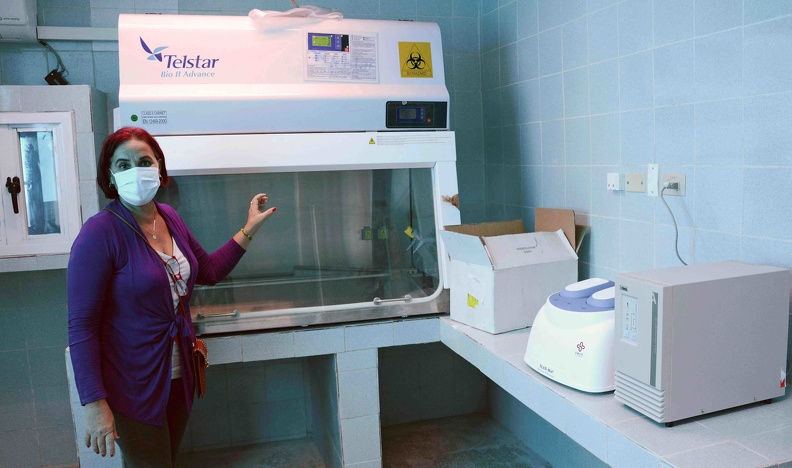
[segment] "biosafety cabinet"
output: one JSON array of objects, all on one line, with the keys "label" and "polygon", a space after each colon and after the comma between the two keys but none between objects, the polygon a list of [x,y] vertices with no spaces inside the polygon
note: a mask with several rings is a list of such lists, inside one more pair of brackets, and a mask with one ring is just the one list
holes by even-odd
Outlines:
[{"label": "biosafety cabinet", "polygon": [[266,192],[277,211],[264,225],[238,266],[225,281],[215,286],[196,286],[191,298],[194,321],[200,333],[220,333],[448,312],[445,254],[437,233],[444,225],[459,224],[459,209],[444,199],[457,194],[454,133],[449,131],[450,105],[444,78],[441,36],[436,23],[315,18],[140,15],[119,16],[120,86],[118,124],[140,126],[152,133],[162,147],[172,184],[160,191],[158,200],[174,206],[206,249],[212,251],[230,238],[245,223],[248,201],[258,192]]}]

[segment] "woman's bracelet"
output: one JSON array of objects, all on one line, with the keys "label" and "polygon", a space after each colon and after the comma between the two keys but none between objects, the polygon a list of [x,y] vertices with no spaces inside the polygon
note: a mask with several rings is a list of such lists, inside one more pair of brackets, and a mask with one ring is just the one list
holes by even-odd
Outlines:
[{"label": "woman's bracelet", "polygon": [[253,237],[249,234],[248,233],[244,228],[241,228],[240,231],[241,232],[251,241],[253,240]]}]

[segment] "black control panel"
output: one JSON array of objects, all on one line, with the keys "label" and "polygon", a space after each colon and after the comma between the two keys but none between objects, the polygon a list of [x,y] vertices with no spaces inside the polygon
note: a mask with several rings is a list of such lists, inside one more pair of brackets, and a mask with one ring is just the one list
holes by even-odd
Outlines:
[{"label": "black control panel", "polygon": [[446,129],[448,124],[447,110],[448,106],[448,102],[428,102],[406,101],[388,101],[386,104],[386,127],[399,129],[403,128],[438,129]]}]

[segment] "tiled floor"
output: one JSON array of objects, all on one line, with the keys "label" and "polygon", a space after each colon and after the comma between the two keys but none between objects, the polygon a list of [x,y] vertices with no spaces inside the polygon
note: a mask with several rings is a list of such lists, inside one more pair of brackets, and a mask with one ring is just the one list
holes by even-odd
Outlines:
[{"label": "tiled floor", "polygon": [[[474,414],[390,426],[382,429],[384,467],[425,468],[446,467],[450,468],[497,467],[550,467],[550,465],[529,449],[513,435],[493,420],[484,415]],[[181,467],[292,467],[317,468],[325,466],[315,446],[310,438],[256,445],[190,453],[181,456],[177,465]]]},{"label": "tiled floor", "polygon": [[312,438],[307,438],[262,444],[188,453],[180,456],[176,466],[182,468],[251,467],[284,468],[324,468],[325,466]]},{"label": "tiled floor", "polygon": [[417,468],[452,467],[456,468],[491,467],[550,467],[551,465],[525,446],[521,441],[495,421],[485,415],[471,414],[384,427],[382,431],[383,447],[383,466],[388,468],[405,467]]}]

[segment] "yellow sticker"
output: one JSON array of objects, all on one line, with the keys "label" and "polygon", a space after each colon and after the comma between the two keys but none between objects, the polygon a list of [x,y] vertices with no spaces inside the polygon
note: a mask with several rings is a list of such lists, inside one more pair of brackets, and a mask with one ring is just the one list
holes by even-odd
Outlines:
[{"label": "yellow sticker", "polygon": [[467,303],[468,307],[475,308],[478,304],[479,306],[479,300],[475,297],[468,293],[467,298]]},{"label": "yellow sticker", "polygon": [[431,48],[431,43],[427,42],[398,42],[401,67],[401,78],[433,78]]},{"label": "yellow sticker", "polygon": [[409,236],[412,239],[414,239],[413,230],[414,229],[410,226],[408,226],[408,228],[404,230],[405,234]]},{"label": "yellow sticker", "polygon": [[376,144],[373,138],[371,138],[369,142],[370,145],[372,145]]}]

